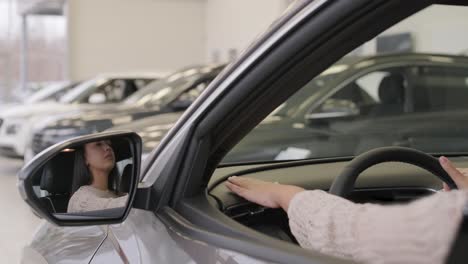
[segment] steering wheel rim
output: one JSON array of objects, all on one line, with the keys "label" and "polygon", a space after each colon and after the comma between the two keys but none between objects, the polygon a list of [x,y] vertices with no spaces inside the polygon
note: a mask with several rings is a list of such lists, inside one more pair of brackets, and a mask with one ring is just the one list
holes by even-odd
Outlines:
[{"label": "steering wheel rim", "polygon": [[381,147],[363,153],[354,158],[344,169],[340,175],[335,178],[329,191],[329,193],[339,196],[344,197],[348,196],[354,188],[355,182],[360,174],[367,169],[375,165],[386,162],[401,162],[417,166],[430,172],[447,184],[452,189],[457,189],[456,184],[442,167],[439,163],[438,159],[421,151],[414,149],[402,147]]}]

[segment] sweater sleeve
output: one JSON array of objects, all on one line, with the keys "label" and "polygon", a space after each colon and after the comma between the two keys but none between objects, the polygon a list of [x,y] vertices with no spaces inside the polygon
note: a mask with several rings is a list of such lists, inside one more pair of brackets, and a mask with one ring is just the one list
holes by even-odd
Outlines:
[{"label": "sweater sleeve", "polygon": [[288,214],[291,231],[302,247],[315,250],[325,254],[353,260],[364,263],[444,263],[461,221],[464,206],[467,199],[467,192],[461,191],[441,192],[404,205],[393,205],[387,206],[372,204],[357,204],[337,196],[331,195],[323,191],[316,190],[300,192],[293,197],[289,205]]}]

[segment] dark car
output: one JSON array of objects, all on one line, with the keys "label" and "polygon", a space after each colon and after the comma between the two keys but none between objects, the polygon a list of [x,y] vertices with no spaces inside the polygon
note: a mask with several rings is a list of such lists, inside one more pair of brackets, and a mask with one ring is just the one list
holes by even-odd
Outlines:
[{"label": "dark car", "polygon": [[170,112],[182,112],[190,105],[216,76],[224,66],[193,66],[174,73],[167,77],[153,82],[149,84],[144,88],[128,97],[123,103],[102,105],[91,109],[85,109],[69,114],[58,115],[53,117],[37,127],[33,135],[31,147],[34,155],[48,147],[63,140],[77,136],[89,134],[102,131],[113,126],[125,124],[142,118]]},{"label": "dark car", "polygon": [[[468,147],[468,123],[459,121],[467,121],[468,103],[468,57],[419,53],[375,56],[364,58],[347,58],[335,64],[286,101],[264,120],[225,157],[224,162],[244,162],[306,158],[318,158],[338,156],[353,156],[376,147],[387,146],[402,146],[414,148],[429,152],[459,152]],[[147,154],[156,147],[181,114],[172,114],[147,118],[121,126],[115,127],[111,130],[129,129],[136,132],[143,138],[143,154]],[[444,146],[427,144],[431,140],[435,142],[445,140]],[[389,130],[399,131],[394,133],[388,133]],[[436,120],[439,122],[426,122],[429,120]]]},{"label": "dark car", "polygon": [[[225,183],[233,175],[299,186],[307,190],[319,189],[325,191],[339,187],[342,191],[332,193],[353,201],[386,204],[400,204],[437,192],[444,182],[453,185],[435,157],[414,149],[388,146],[356,157],[338,155],[327,158],[301,159],[290,161],[253,161],[247,164],[220,164],[227,154],[263,120],[272,116],[272,112],[341,58],[376,37],[382,32],[407,18],[418,24],[420,31],[429,32],[430,39],[444,41],[436,47],[458,55],[459,49],[450,44],[468,45],[458,37],[467,30],[463,23],[432,29],[432,25],[444,26],[448,15],[459,11],[464,22],[468,20],[467,1],[357,0],[350,1],[298,1],[234,62],[224,70],[183,114],[150,155],[141,163],[141,138],[132,132],[106,132],[70,139],[52,147],[40,154],[20,171],[18,185],[21,195],[36,213],[45,219],[24,251],[22,263],[53,263],[57,262],[80,263],[221,263],[272,263],[319,264],[356,263],[353,259],[363,237],[353,231],[353,239],[342,243],[349,249],[338,259],[325,254],[341,246],[341,230],[349,231],[348,226],[337,226],[334,217],[349,217],[349,222],[364,223],[351,214],[337,214],[320,223],[310,222],[304,225],[318,225],[330,231],[328,240],[321,240],[306,228],[300,231],[318,243],[299,244],[291,232],[287,212],[279,208],[266,208],[245,200],[229,191]],[[64,212],[74,176],[72,162],[81,161],[81,168],[86,171],[81,152],[83,144],[108,141],[122,157],[115,160],[123,163],[111,183],[123,185],[127,203],[120,206],[74,213]],[[370,227],[386,256],[396,257],[389,262],[434,263],[433,254],[422,254],[432,249],[433,241],[417,240],[417,235],[400,237],[401,245],[390,232],[395,226],[390,209],[385,216],[386,224]],[[434,237],[438,246],[434,251],[447,253],[447,259],[437,259],[439,263],[466,263],[468,213],[457,210],[461,224],[459,229],[453,232],[451,241]],[[432,112],[434,117],[425,121],[441,124],[437,131],[444,129],[444,119],[438,120],[436,112],[457,111],[460,99],[452,97],[440,110]],[[459,153],[446,152],[457,167],[468,167],[468,148]],[[453,85],[436,71],[428,71],[426,81],[447,88]],[[375,251],[365,251],[367,263],[379,263],[384,259]],[[455,142],[456,136],[448,135],[446,140],[426,142],[431,148]],[[335,102],[331,104],[334,111],[338,105],[356,115],[356,106]],[[420,231],[444,230],[445,222],[438,226],[422,225]],[[386,129],[387,135],[396,134],[412,127]],[[434,23],[429,24],[420,17],[429,13]],[[410,215],[403,218],[416,223],[421,219]],[[428,207],[423,218],[438,212]],[[452,66],[451,59],[433,57]],[[390,111],[401,111],[399,100],[395,100],[396,107]],[[420,107],[431,113],[431,104]],[[409,248],[413,254],[397,254]],[[371,103],[368,112],[377,111]],[[309,212],[312,220],[318,212]],[[466,114],[459,114],[461,124]],[[62,210],[57,210],[54,205],[63,205]],[[404,229],[406,222],[397,222]],[[322,115],[336,112],[320,111]],[[455,34],[447,36],[448,29]],[[322,204],[333,207],[338,204]],[[438,127],[431,123],[431,129]],[[312,203],[321,201],[307,200]]]}]

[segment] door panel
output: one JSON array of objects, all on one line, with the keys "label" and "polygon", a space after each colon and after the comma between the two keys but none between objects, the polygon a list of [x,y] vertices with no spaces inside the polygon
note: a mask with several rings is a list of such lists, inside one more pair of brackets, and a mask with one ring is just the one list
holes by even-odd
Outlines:
[{"label": "door panel", "polygon": [[27,247],[29,250],[33,250],[42,256],[49,263],[88,263],[91,259],[96,251],[104,240],[107,234],[107,228],[100,226],[78,227],[58,227],[43,221],[32,241]]}]

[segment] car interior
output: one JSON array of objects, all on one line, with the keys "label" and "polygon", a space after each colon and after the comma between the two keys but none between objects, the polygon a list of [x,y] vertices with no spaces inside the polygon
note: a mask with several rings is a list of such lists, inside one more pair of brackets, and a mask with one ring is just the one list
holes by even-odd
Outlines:
[{"label": "car interior", "polygon": [[[278,239],[293,243],[297,243],[290,232],[287,215],[282,209],[269,209],[249,202],[230,192],[224,184],[228,177],[233,176],[248,177],[266,181],[299,186],[309,190],[321,190],[328,191],[335,177],[341,173],[349,163],[350,158],[343,158],[339,159],[328,159],[293,161],[252,165],[242,165],[236,166],[226,165],[217,169],[210,181],[207,194],[215,200],[219,210],[232,219],[257,231]],[[398,162],[389,162],[376,165],[364,171],[357,180],[355,188],[346,198],[358,203],[397,204],[405,203],[439,191],[442,187],[442,181],[425,169],[414,165]],[[452,161],[459,167],[468,167],[468,157],[451,157]]]},{"label": "car interior", "polygon": [[[227,178],[233,176],[248,177],[266,181],[299,186],[307,190],[318,190],[330,191],[333,182],[349,165],[352,157],[342,157],[278,162],[279,161],[220,165],[209,182],[207,194],[216,201],[217,208],[225,215],[238,222],[252,229],[275,238],[292,243],[297,243],[289,228],[287,214],[281,209],[271,209],[249,202],[230,192],[225,185]],[[373,164],[363,171],[355,183],[355,188],[345,198],[358,203],[373,203],[387,205],[406,203],[440,191],[442,187],[442,180],[436,176],[441,174],[432,169],[416,162],[389,159]],[[407,77],[400,72],[394,71],[383,77],[378,85],[378,103],[368,105],[370,95],[365,92],[357,83],[353,82],[344,87],[331,98],[351,100],[360,106],[361,114],[372,116],[379,116],[398,115],[406,112],[407,104],[412,99],[407,97],[410,89],[419,89],[431,94],[436,87],[414,83],[409,87]],[[449,157],[458,167],[468,167],[468,156],[461,154],[445,155]],[[422,102],[429,102],[431,98],[424,97],[415,99],[416,109]],[[431,100],[445,101],[443,95]]]},{"label": "car interior", "polygon": [[[228,177],[233,176],[249,177],[266,181],[299,186],[308,190],[320,190],[329,191],[333,181],[349,164],[351,157],[331,158],[308,160],[235,165],[231,164],[224,165],[217,169],[210,181],[207,194],[214,199],[219,210],[232,219],[252,229],[275,238],[292,243],[297,243],[289,228],[287,214],[281,209],[270,209],[249,202],[230,192],[224,184]],[[357,180],[355,189],[346,198],[358,203],[374,203],[388,205],[406,203],[440,191],[442,187],[442,181],[426,169],[411,164],[399,162],[387,162],[373,166],[362,173]],[[392,74],[383,78],[379,86],[379,95],[385,114],[395,115],[404,111],[405,92],[404,79],[402,75]],[[468,167],[468,159],[465,155],[461,154],[450,157],[453,162],[459,167]],[[372,113],[378,112],[378,107],[373,106]]]}]

